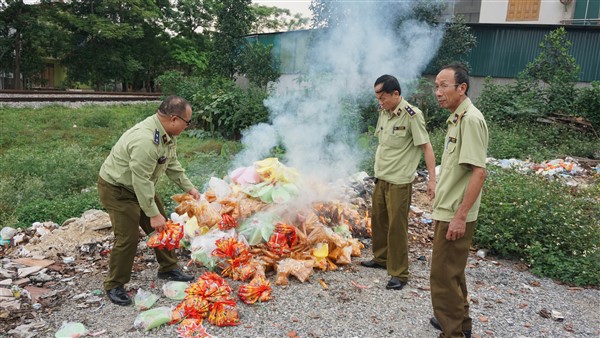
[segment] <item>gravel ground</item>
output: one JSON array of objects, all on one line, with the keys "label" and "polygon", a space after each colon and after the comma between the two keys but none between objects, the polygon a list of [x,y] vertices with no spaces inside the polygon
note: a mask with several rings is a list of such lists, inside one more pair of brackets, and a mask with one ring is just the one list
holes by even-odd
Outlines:
[{"label": "gravel ground", "polygon": [[[306,283],[301,283],[292,277],[288,286],[273,286],[273,300],[257,305],[247,305],[237,301],[241,324],[233,327],[216,327],[204,321],[207,332],[217,337],[435,337],[439,333],[428,324],[431,312],[428,259],[430,255],[428,247],[414,248],[411,254],[411,278],[407,287],[400,291],[385,290],[388,277],[384,270],[364,268],[358,263],[371,257],[368,245],[361,256],[353,259],[352,264],[334,272],[315,272]],[[519,265],[509,261],[494,261],[489,258],[482,259],[473,253],[468,261],[467,278],[471,299],[471,314],[474,321],[473,337],[600,337],[600,290],[591,288],[576,288],[558,284],[548,279],[540,279],[521,269]],[[100,303],[83,309],[84,301],[73,296],[99,290],[106,271],[96,271],[93,264],[80,268],[81,273],[64,285],[65,302],[45,313],[40,312],[38,320],[43,320],[45,325],[38,337],[52,337],[64,321],[83,323],[90,332],[102,337],[177,337],[176,325],[164,326],[146,333],[132,327],[138,312],[133,306],[123,307],[112,304],[103,294]],[[154,284],[154,293],[159,294],[164,282],[156,279],[156,266],[152,257],[146,257],[146,269],[138,272],[127,286],[130,289],[142,288],[148,290]],[[561,321],[539,315],[542,310],[559,312],[565,319]],[[174,306],[179,302],[162,296],[154,306]],[[192,267],[190,271],[197,277],[204,272],[203,268]],[[228,280],[235,293],[241,283]],[[328,288],[322,286],[318,279],[323,279]]]}]

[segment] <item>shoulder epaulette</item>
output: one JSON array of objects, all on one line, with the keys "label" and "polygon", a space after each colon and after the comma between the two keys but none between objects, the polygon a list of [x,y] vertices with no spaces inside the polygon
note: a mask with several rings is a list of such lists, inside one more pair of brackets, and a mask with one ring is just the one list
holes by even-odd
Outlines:
[{"label": "shoulder epaulette", "polygon": [[416,113],[410,106],[406,106],[405,109],[408,114],[412,117],[413,117],[417,114]]}]

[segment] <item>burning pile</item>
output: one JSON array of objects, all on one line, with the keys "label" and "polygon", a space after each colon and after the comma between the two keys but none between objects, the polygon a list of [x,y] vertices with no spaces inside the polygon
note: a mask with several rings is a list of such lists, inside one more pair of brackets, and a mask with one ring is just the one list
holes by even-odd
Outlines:
[{"label": "burning pile", "polygon": [[334,270],[340,265],[350,264],[352,256],[360,256],[363,245],[356,237],[370,236],[370,225],[365,216],[349,203],[337,202],[312,202],[310,206],[295,212],[291,205],[300,192],[300,177],[296,171],[283,165],[275,157],[256,162],[252,167],[237,168],[232,174],[230,183],[214,177],[209,181],[209,187],[198,201],[187,194],[174,195],[173,199],[179,203],[171,217],[173,223],[184,224],[181,244],[191,251],[191,262],[196,262],[215,272],[208,272],[186,290],[187,296],[175,310],[175,322],[186,318],[181,327],[200,327],[202,319],[206,318],[214,325],[237,325],[239,321],[231,289],[224,278],[245,282],[237,292],[238,298],[248,304],[271,300],[271,285],[265,274],[270,271],[276,272],[275,285],[287,285],[291,275],[302,282],[307,281],[315,268],[323,271]]}]

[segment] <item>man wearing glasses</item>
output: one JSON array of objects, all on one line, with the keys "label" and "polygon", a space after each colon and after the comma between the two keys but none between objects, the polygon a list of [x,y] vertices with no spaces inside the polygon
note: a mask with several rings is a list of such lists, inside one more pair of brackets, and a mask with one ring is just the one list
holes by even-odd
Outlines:
[{"label": "man wearing glasses", "polygon": [[486,161],[488,142],[488,129],[483,115],[472,103],[467,95],[469,87],[469,75],[464,66],[454,63],[442,68],[435,80],[435,92],[439,105],[451,111],[447,121],[448,127],[444,145],[441,167],[433,205],[434,235],[430,279],[431,296],[434,315],[429,321],[433,326],[442,331],[438,338],[471,337],[472,323],[469,313],[468,295],[465,278],[465,269],[480,204],[481,192],[486,176]]},{"label": "man wearing glasses", "polygon": [[[147,234],[156,231],[166,230],[166,214],[162,203],[155,190],[155,185],[161,175],[165,174],[184,191],[199,199],[200,195],[198,191],[187,177],[184,170],[176,157],[176,136],[180,135],[190,123],[192,112],[190,104],[183,98],[176,96],[168,96],[161,104],[156,114],[152,115],[125,132],[117,142],[100,169],[98,183],[98,190],[101,202],[109,213],[115,238],[109,261],[109,271],[103,286],[110,300],[117,305],[131,305],[131,299],[123,287],[130,279],[139,238],[139,226]],[[159,265],[158,278],[176,281],[189,281],[194,278],[185,274],[179,269],[175,251],[154,249],[155,255]]]},{"label": "man wearing glasses", "polygon": [[434,197],[435,185],[435,158],[425,126],[425,121],[421,111],[407,102],[401,95],[401,89],[398,80],[390,75],[384,75],[375,80],[374,91],[380,106],[379,117],[375,133],[380,141],[376,152],[374,170],[376,181],[372,199],[372,240],[373,260],[360,262],[365,267],[386,269],[391,278],[387,284],[385,289],[400,290],[406,285],[409,275],[408,248],[408,215],[411,201],[412,185],[417,167],[423,152],[429,176],[427,191],[431,199]]}]

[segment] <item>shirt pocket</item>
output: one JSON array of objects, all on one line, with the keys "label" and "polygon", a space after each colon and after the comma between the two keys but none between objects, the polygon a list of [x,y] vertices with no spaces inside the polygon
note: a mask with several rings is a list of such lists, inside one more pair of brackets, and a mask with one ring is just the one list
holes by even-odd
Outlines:
[{"label": "shirt pocket", "polygon": [[385,141],[385,145],[386,145],[393,148],[398,148],[402,146],[402,145],[406,143],[407,131],[407,127],[405,126],[393,126],[389,132]]},{"label": "shirt pocket", "polygon": [[167,166],[168,168],[169,158],[169,152],[164,152],[166,153],[158,154],[160,155],[158,159],[157,160],[155,168],[150,180],[154,182],[156,182],[160,176],[164,174],[166,171]]},{"label": "shirt pocket", "polygon": [[456,131],[457,131],[457,128],[455,128],[449,132],[445,140],[444,151],[450,154],[454,153],[457,147],[458,139]]}]

